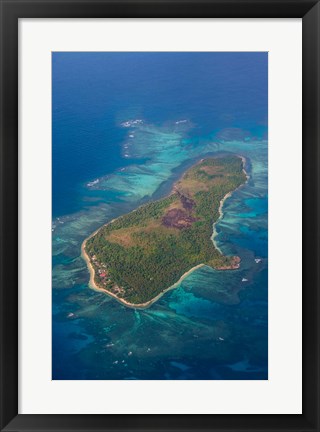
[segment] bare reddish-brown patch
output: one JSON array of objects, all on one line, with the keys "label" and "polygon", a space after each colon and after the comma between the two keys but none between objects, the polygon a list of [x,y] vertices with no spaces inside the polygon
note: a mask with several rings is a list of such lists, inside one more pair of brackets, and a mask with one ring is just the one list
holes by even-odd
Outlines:
[{"label": "bare reddish-brown patch", "polygon": [[185,195],[179,194],[179,197],[182,204],[183,208],[189,211],[195,206],[195,202],[190,198],[186,197]]},{"label": "bare reddish-brown patch", "polygon": [[163,217],[162,220],[162,224],[167,227],[171,227],[181,229],[189,227],[193,224],[192,223],[196,221],[196,218],[192,217],[189,213],[183,210],[177,208],[169,210]]}]

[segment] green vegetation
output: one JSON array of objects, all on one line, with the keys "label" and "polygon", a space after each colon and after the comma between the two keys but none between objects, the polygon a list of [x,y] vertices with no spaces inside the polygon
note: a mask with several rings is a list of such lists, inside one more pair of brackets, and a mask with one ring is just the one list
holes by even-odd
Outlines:
[{"label": "green vegetation", "polygon": [[135,304],[147,302],[178,281],[181,276],[192,268],[202,263],[220,269],[230,269],[239,267],[237,257],[225,257],[215,248],[211,239],[213,223],[218,219],[220,202],[227,193],[231,192],[244,183],[246,179],[241,158],[233,156],[204,159],[188,170],[175,185],[171,195],[158,201],[147,204],[103,227],[87,241],[86,250],[95,272],[95,282],[97,286],[107,289],[118,297]]}]

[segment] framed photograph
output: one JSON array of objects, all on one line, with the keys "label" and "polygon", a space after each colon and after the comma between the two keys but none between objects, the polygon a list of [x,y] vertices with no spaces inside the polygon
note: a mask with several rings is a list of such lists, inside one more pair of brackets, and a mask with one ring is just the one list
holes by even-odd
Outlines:
[{"label": "framed photograph", "polygon": [[315,1],[157,2],[61,1],[1,1],[1,318],[1,431],[224,430],[315,431],[319,429],[318,287],[319,65],[319,2]]}]

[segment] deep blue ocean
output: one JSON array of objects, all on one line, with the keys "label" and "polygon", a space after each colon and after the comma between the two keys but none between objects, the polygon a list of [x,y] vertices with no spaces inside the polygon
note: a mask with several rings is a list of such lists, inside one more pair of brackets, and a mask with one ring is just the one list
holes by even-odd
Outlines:
[{"label": "deep blue ocean", "polygon": [[[268,379],[268,74],[268,53],[52,53],[52,166],[53,170],[52,229],[53,280],[52,377],[57,379]],[[204,155],[234,153],[245,157],[249,181],[224,203],[224,215],[217,225],[218,236],[216,240],[224,254],[238,254],[242,260],[240,270],[219,272],[206,267],[195,272],[148,309],[139,311],[127,308],[104,294],[95,292],[88,287],[89,275],[80,250],[82,241],[101,225],[147,201],[166,195],[184,170]]]}]

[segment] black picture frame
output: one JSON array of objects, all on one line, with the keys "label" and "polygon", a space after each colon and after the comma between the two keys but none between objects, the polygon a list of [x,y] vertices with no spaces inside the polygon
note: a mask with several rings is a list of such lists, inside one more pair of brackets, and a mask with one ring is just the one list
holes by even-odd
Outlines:
[{"label": "black picture frame", "polygon": [[[68,0],[64,1],[54,0],[31,1],[27,0],[0,0],[1,22],[1,123],[0,230],[0,287],[1,347],[0,424],[1,431],[189,431],[245,431],[319,431],[319,425],[319,287],[319,181],[320,177],[319,162],[319,116],[320,6],[318,1],[310,0],[197,0],[148,1]],[[19,276],[15,270],[18,254],[18,18],[118,18],[302,18],[303,32],[303,228],[303,413],[299,415],[100,415],[24,415],[18,413],[18,286]]]}]

